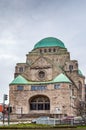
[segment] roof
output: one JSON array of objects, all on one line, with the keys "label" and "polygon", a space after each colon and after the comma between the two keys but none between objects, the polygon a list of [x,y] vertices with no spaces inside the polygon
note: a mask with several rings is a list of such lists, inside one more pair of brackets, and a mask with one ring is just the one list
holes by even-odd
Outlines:
[{"label": "roof", "polygon": [[83,75],[80,69],[78,69],[78,73],[80,76],[84,76]]},{"label": "roof", "polygon": [[11,85],[15,85],[22,84],[26,85],[27,83],[27,85],[36,84],[43,84],[56,83],[71,83],[71,82],[67,77],[66,75],[65,77],[65,75],[61,73],[61,74],[54,78],[53,80],[45,82],[46,81],[42,82],[39,82],[29,81],[25,79],[25,78],[20,75],[15,78],[10,84]]},{"label": "roof", "polygon": [[71,83],[71,82],[67,76],[62,73],[60,74],[54,79],[53,80],[54,84],[56,82],[62,83],[60,82],[64,83],[62,82],[67,83]]},{"label": "roof", "polygon": [[16,77],[10,84],[10,85],[13,84],[28,84],[29,83],[25,78],[20,75]]},{"label": "roof", "polygon": [[45,38],[41,40],[37,43],[35,44],[34,49],[46,47],[58,47],[65,48],[65,47],[64,43],[60,40],[56,38],[52,37],[49,37]]}]

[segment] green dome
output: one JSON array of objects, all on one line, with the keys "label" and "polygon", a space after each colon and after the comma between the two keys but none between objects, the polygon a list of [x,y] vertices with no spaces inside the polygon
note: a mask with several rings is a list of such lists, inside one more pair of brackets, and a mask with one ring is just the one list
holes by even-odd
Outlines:
[{"label": "green dome", "polygon": [[52,37],[49,37],[45,38],[41,40],[36,44],[35,43],[34,49],[38,48],[47,47],[58,47],[65,48],[65,46],[63,42],[56,38]]},{"label": "green dome", "polygon": [[83,75],[80,69],[78,69],[78,73],[80,76],[84,76]]}]

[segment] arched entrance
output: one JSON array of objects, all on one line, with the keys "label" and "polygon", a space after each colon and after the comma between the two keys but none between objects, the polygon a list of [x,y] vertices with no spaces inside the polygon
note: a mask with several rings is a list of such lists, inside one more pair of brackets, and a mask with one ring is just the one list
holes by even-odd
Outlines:
[{"label": "arched entrance", "polygon": [[41,110],[50,110],[50,101],[48,97],[46,96],[40,95],[39,95],[32,97],[29,101],[30,106],[30,110],[38,110],[36,111]]}]

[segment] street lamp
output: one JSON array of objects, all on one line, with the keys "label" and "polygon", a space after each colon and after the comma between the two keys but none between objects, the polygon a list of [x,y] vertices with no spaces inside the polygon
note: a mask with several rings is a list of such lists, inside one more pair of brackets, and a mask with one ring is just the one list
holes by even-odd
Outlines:
[{"label": "street lamp", "polygon": [[3,96],[3,123],[4,125],[4,120],[5,108],[5,100],[8,100],[8,96],[9,95],[5,94]]}]

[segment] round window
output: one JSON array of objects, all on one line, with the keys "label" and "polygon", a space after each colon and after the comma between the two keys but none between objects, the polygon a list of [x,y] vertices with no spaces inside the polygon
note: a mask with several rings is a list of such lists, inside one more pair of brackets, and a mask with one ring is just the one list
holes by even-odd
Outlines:
[{"label": "round window", "polygon": [[44,71],[40,71],[38,74],[40,78],[44,78],[45,76],[45,72]]}]

